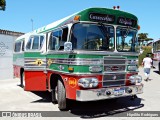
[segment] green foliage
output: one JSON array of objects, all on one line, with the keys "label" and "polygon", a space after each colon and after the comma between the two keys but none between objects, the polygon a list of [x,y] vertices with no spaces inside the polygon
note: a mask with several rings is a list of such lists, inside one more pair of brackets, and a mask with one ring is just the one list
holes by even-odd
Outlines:
[{"label": "green foliage", "polygon": [[143,59],[144,58],[145,58],[148,53],[152,59],[152,47],[150,46],[143,46],[142,49],[144,50],[142,54],[139,55],[139,65],[141,66]]},{"label": "green foliage", "polygon": [[4,0],[0,0],[0,9],[5,10],[6,5],[6,1]]},{"label": "green foliage", "polygon": [[141,42],[143,46],[143,42],[146,41],[147,42],[154,39],[150,38],[148,38],[148,33],[139,33],[138,36],[138,40],[140,44]]}]

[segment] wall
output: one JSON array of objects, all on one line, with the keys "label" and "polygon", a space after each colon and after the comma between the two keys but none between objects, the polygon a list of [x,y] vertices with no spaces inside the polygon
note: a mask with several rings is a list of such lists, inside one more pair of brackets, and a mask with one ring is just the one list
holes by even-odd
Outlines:
[{"label": "wall", "polygon": [[18,36],[10,35],[9,35],[5,33],[0,33],[0,80],[8,79],[12,79],[13,77],[13,48],[14,42]]}]

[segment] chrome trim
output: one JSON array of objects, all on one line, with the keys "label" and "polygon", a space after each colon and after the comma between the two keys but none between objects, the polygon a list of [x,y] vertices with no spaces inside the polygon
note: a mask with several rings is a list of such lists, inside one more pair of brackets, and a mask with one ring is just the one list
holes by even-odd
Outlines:
[{"label": "chrome trim", "polygon": [[95,55],[110,55],[125,56],[129,56],[127,55],[132,56],[138,56],[138,53],[134,52],[127,52],[129,53],[123,52],[116,52],[102,51],[89,51],[79,50],[75,50],[70,52],[62,51],[49,51],[45,54],[81,54],[90,55],[88,54]]},{"label": "chrome trim", "polygon": [[44,71],[46,69],[38,69],[28,68],[24,68],[25,71]]},{"label": "chrome trim", "polygon": [[[103,80],[102,85],[103,87],[118,86],[120,86],[125,85],[126,73],[127,72],[126,69],[126,64],[127,66],[126,62],[127,58],[125,57],[108,56],[104,56],[103,59],[104,59],[103,64],[103,73],[104,73],[106,74],[102,76],[102,82]],[[111,76],[122,77],[124,78],[119,78],[119,79],[117,78],[114,80],[115,79],[111,80],[110,81],[111,77],[110,79]],[[112,71],[112,66],[113,68],[115,65],[118,69],[114,71],[113,69]],[[105,69],[108,67],[109,67],[111,66],[110,70]],[[120,69],[120,67],[123,67],[123,69]],[[111,61],[114,63],[113,65],[111,62]],[[115,64],[118,63],[120,64]]]},{"label": "chrome trim", "polygon": [[73,73],[61,71],[50,69],[46,69],[49,71],[51,71],[63,74],[71,75],[75,75],[78,76],[76,75],[80,76],[84,76],[88,75],[92,76],[95,75],[93,76],[98,75],[104,75],[101,73],[83,73],[75,72]]},{"label": "chrome trim", "polygon": [[87,59],[81,58],[51,58],[53,59],[47,58],[47,64],[50,59],[52,62],[51,64],[59,64],[74,65],[87,65],[87,66],[91,65],[95,65],[96,62],[96,65],[102,65],[103,61],[103,59],[97,58],[89,59],[85,58]]},{"label": "chrome trim", "polygon": [[[106,73],[84,73],[80,72],[82,73],[76,72],[72,73],[68,72],[55,70],[47,68],[46,70],[49,71],[51,71],[63,74],[72,75],[77,75],[75,76],[79,75],[79,76],[92,75],[92,76],[95,75],[93,76],[100,75],[106,75]],[[138,72],[136,71],[130,71],[132,72],[126,71],[128,72],[122,72],[126,74],[129,73],[133,74]],[[113,71],[112,74],[114,74]],[[121,71],[120,73],[122,73]],[[117,73],[117,72],[116,71],[116,73]]]},{"label": "chrome trim", "polygon": [[102,82],[107,82],[118,81],[123,81],[127,79],[119,79],[117,80],[110,80],[104,81]]},{"label": "chrome trim", "polygon": [[[121,98],[119,97],[131,96],[136,94],[140,94],[143,93],[143,84],[139,84],[139,85],[126,86],[116,87],[105,88],[95,89],[79,90],[76,91],[76,100],[79,101],[93,101],[106,99]],[[117,88],[121,88],[125,89],[125,90],[124,94],[118,96],[114,94],[114,89],[116,89]],[[128,93],[127,90],[128,88],[132,89],[132,93]],[[111,95],[106,95],[106,91],[111,91]]]}]

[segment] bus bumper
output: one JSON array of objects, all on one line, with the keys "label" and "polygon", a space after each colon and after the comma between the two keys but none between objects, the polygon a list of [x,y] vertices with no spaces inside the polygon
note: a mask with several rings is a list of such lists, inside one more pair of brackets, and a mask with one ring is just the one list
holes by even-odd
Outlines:
[{"label": "bus bumper", "polygon": [[143,84],[139,84],[139,85],[126,86],[116,87],[107,88],[95,89],[81,90],[77,90],[76,93],[76,100],[79,101],[94,101],[99,100],[110,99],[117,98],[121,97],[130,96],[143,93]]}]

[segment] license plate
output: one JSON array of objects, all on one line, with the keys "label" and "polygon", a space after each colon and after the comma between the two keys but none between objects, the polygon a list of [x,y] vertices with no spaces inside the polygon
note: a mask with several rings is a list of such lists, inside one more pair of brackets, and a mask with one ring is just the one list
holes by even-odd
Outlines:
[{"label": "license plate", "polygon": [[125,93],[125,89],[123,88],[116,88],[114,91],[114,95],[119,96],[119,95],[123,95]]}]

